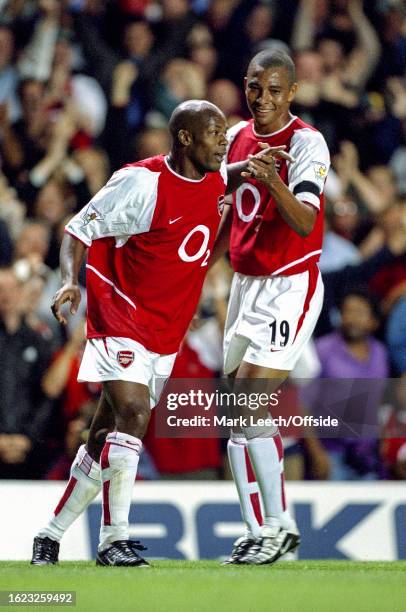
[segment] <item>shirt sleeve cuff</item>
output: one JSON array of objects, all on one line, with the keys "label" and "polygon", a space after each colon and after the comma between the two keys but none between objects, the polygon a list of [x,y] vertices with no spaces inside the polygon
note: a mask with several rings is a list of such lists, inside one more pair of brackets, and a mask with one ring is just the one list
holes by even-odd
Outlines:
[{"label": "shirt sleeve cuff", "polygon": [[319,211],[320,209],[320,201],[319,197],[318,197],[312,193],[308,192],[302,192],[296,194],[296,198],[299,200],[303,202],[311,205]]},{"label": "shirt sleeve cuff", "polygon": [[87,242],[83,237],[80,237],[75,234],[69,229],[65,228],[64,231],[67,235],[68,234],[74,238],[82,243],[87,248],[89,248],[91,246],[91,242]]}]

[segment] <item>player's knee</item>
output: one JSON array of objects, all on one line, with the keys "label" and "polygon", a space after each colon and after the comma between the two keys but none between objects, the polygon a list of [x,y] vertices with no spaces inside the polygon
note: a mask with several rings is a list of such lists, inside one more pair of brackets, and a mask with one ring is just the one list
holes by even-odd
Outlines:
[{"label": "player's knee", "polygon": [[137,398],[131,398],[129,397],[120,402],[117,412],[116,424],[117,430],[137,437],[142,439],[146,432],[150,418],[150,408],[146,402],[138,400]]},{"label": "player's knee", "polygon": [[252,440],[258,438],[273,438],[278,432],[278,428],[273,425],[252,425],[250,426],[243,427],[243,431],[244,435],[247,440]]},{"label": "player's knee", "polygon": [[99,429],[95,429],[91,428],[89,432],[89,436],[87,442],[87,449],[89,454],[94,461],[99,462],[101,454],[103,448],[108,434],[113,429],[103,428]]}]

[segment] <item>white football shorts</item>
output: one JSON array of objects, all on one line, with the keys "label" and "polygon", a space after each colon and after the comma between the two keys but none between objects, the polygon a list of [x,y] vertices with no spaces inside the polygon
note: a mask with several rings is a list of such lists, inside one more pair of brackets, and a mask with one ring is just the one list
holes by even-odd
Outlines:
[{"label": "white football shorts", "polygon": [[134,340],[122,337],[107,337],[101,338],[88,339],[82,359],[78,375],[78,381],[100,382],[114,380],[120,380],[138,383],[148,386],[150,393],[151,407],[155,406],[158,402],[165,384],[171,373],[177,354],[162,355],[148,350],[141,344]]},{"label": "white football shorts", "polygon": [[324,287],[318,267],[314,265],[309,271],[289,276],[247,276],[235,272],[232,284],[224,336],[224,373],[228,374],[236,370],[242,361],[269,368],[292,371],[304,347],[312,335],[322,307],[324,291]]}]

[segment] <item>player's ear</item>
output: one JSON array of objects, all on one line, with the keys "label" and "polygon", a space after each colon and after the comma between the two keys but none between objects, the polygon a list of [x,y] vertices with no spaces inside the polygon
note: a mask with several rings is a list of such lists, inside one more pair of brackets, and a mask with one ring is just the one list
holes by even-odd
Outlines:
[{"label": "player's ear", "polygon": [[298,83],[296,82],[292,84],[292,85],[289,92],[288,101],[291,102],[294,98],[298,89]]},{"label": "player's ear", "polygon": [[187,130],[181,129],[178,133],[178,139],[180,143],[184,146],[188,146],[190,145],[192,141],[192,137],[191,133]]}]

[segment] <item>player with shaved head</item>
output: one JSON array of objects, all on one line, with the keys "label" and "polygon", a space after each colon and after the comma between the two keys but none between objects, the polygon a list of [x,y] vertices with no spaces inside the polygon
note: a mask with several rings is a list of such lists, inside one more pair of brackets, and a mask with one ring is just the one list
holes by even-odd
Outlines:
[{"label": "player with shaved head", "polygon": [[[323,285],[317,263],[321,254],[323,227],[323,189],[330,162],[328,149],[322,134],[290,113],[290,106],[297,90],[294,62],[285,52],[265,50],[255,56],[250,62],[244,84],[247,104],[252,115],[251,121],[242,121],[229,130],[228,162],[237,162],[253,155],[244,174],[244,182],[238,187],[216,243],[213,263],[229,246],[231,263],[235,271],[228,309],[224,341],[224,372],[235,377],[235,385],[258,391],[258,379],[263,379],[267,394],[275,392],[294,367],[317,322],[323,301]],[[283,470],[283,444],[277,428],[270,425],[257,425],[233,430],[228,445],[229,459],[239,495],[246,531],[236,542],[227,564],[266,564],[275,562],[281,555],[298,547],[300,540],[296,525],[286,507]],[[264,422],[269,415],[267,406],[258,410],[256,416]],[[278,157],[271,152],[279,149],[290,155],[290,159]],[[257,156],[257,151],[268,146],[268,155],[263,158]],[[263,523],[260,516],[260,501],[264,512]]]},{"label": "player with shaved head", "polygon": [[220,221],[226,185],[232,190],[242,182],[241,171],[248,166],[246,160],[226,168],[223,162],[227,146],[225,117],[217,107],[207,101],[187,101],[175,108],[169,125],[174,143],[168,156],[160,155],[128,165],[114,173],[109,181],[67,225],[60,255],[63,287],[54,296],[52,309],[58,321],[67,324],[60,307],[66,302],[71,302],[70,314],[76,313],[80,300],[78,273],[87,251],[87,342],[78,377],[80,381],[101,382],[103,389],[99,405],[91,426],[87,445],[80,448],[73,463],[68,485],[47,526],[40,530],[34,541],[32,563],[42,565],[58,562],[59,543],[65,531],[102,489],[103,508],[97,564],[104,565],[145,566],[147,562],[138,555],[139,544],[129,539],[128,516],[142,443],[150,418],[150,410],[158,401],[163,384],[170,375],[178,349],[196,309]]}]

